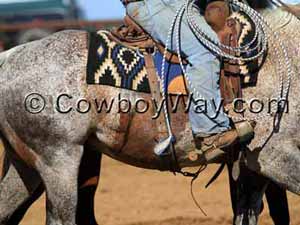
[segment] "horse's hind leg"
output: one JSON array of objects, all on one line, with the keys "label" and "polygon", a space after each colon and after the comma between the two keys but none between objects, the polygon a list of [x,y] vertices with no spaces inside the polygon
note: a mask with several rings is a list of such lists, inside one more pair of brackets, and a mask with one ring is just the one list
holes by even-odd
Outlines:
[{"label": "horse's hind leg", "polygon": [[[80,167],[79,178],[78,182],[79,186],[78,205],[76,219],[76,223],[79,225],[97,225],[94,212],[94,198],[95,192],[97,188],[99,178],[101,162],[101,154],[87,144],[84,145],[85,149],[84,153]],[[26,200],[19,206],[7,220],[7,224],[12,225],[18,225],[31,205],[42,195],[44,191],[44,187],[42,182],[35,191],[30,196],[28,195]],[[3,168],[3,178],[8,172],[10,167],[14,167],[8,159],[7,154],[3,161],[5,161]],[[14,176],[13,180],[21,180],[17,172],[14,172],[9,175]],[[14,170],[14,168],[11,169]]]},{"label": "horse's hind leg", "polygon": [[76,218],[76,223],[79,225],[87,225],[85,224],[94,225],[98,225],[95,218],[94,207],[94,198],[95,194],[98,184],[100,174],[102,154],[97,151],[99,149],[94,149],[94,147],[86,143],[84,147],[84,154],[81,161],[79,175],[79,187],[78,204]]},{"label": "horse's hind leg", "polygon": [[17,209],[8,220],[8,223],[6,224],[13,225],[19,225],[24,216],[27,211],[34,202],[42,195],[44,191],[44,187],[42,183],[41,183],[38,187],[27,199],[24,203],[20,205]]},{"label": "horse's hind leg", "polygon": [[[24,200],[22,204],[18,206],[11,216],[7,219],[7,224],[12,225],[18,225],[31,205],[42,195],[44,191],[44,187],[42,183],[41,181],[37,188],[33,193],[28,193],[28,196],[24,195]],[[32,181],[33,177],[28,176],[29,180],[27,181],[22,181],[22,179],[15,169],[13,164],[12,164],[7,156],[7,154],[4,154],[3,163],[2,173],[0,179],[1,181],[6,175],[11,177],[10,179],[15,181],[19,180],[19,182],[24,182],[28,183]],[[14,171],[9,174],[7,173],[11,170],[10,169]],[[26,191],[26,187],[24,185],[24,191]],[[41,180],[38,176],[38,180],[39,180],[42,181]],[[25,177],[22,178],[25,179]]]},{"label": "horse's hind leg", "polygon": [[[43,155],[42,160],[37,163],[36,167],[45,185],[46,193],[47,225],[76,225],[76,214],[78,199],[78,177],[80,164],[83,153],[83,146],[77,145],[64,146],[60,148],[54,147],[47,147],[44,151],[48,155]],[[55,154],[51,153],[55,152]]]},{"label": "horse's hind leg", "polygon": [[[84,153],[81,161],[78,180],[79,188],[77,209],[76,218],[76,225],[97,225],[94,210],[94,198],[95,194],[98,184],[100,174],[101,160],[102,154],[93,149],[87,144],[85,144],[84,149]],[[28,209],[35,200],[39,198],[44,191],[44,187],[42,184],[32,195],[12,216],[9,221],[8,225],[17,225],[21,220]]]},{"label": "horse's hind leg", "polygon": [[22,210],[27,203],[28,200],[35,196],[37,192],[41,192],[42,184],[41,180],[37,173],[22,162],[16,157],[10,160],[8,156],[12,151],[11,147],[3,136],[0,133],[1,146],[6,153],[2,152],[4,157],[0,160],[3,160],[3,166],[1,175],[0,180],[1,180],[0,187],[0,224],[17,225],[22,218],[25,213],[22,212]]},{"label": "horse's hind leg", "polygon": [[[18,224],[20,220],[23,216],[20,210],[24,205],[31,197],[41,186],[41,180],[35,171],[32,170],[16,161],[14,166],[11,165],[2,180],[0,184],[0,224],[2,225],[6,224],[13,225]],[[20,212],[20,214],[16,214],[16,212]]]}]

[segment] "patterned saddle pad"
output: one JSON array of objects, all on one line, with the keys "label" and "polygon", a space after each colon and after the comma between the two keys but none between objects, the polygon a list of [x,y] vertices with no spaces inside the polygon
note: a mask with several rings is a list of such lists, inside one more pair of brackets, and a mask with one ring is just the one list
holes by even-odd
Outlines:
[{"label": "patterned saddle pad", "polygon": [[[87,84],[94,85],[92,84],[107,85],[139,92],[151,93],[144,57],[137,51],[124,46],[109,38],[107,31],[99,31],[90,35],[90,44],[87,71]],[[166,61],[165,68],[165,88],[169,93],[174,94],[178,93],[187,94],[187,89],[180,64],[176,64]],[[158,75],[161,76],[161,72],[163,56],[159,51],[157,51],[153,56]]]}]

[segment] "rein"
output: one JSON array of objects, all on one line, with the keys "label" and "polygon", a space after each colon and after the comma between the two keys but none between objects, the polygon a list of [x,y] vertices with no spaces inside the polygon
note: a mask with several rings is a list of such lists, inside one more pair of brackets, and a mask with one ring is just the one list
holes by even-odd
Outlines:
[{"label": "rein", "polygon": [[[201,165],[197,171],[198,172],[193,173],[189,172],[185,171],[187,172],[182,171],[182,170],[177,173],[179,173],[185,177],[190,177],[192,178],[190,184],[190,193],[193,201],[198,209],[202,212],[204,216],[207,216],[206,212],[203,210],[196,198],[194,192],[194,183],[198,178],[201,173],[207,168],[207,165]],[[223,162],[215,174],[209,181],[205,186],[205,188],[208,188],[219,176],[224,169],[226,164],[224,163]]]},{"label": "rein", "polygon": [[184,172],[181,170],[179,173],[186,177],[191,177],[192,179],[190,183],[190,193],[194,202],[198,209],[202,212],[204,216],[208,216],[207,215],[200,205],[196,198],[194,194],[194,188],[193,190],[194,184],[194,183],[202,172],[207,168],[207,165],[201,165],[196,173]]}]

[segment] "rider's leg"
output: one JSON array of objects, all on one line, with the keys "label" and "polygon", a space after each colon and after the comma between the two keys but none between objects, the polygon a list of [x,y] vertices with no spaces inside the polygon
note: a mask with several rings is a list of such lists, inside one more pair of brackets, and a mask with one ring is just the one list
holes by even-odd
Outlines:
[{"label": "rider's leg", "polygon": [[[195,106],[201,106],[202,101],[193,104],[189,112],[192,128],[194,133],[205,136],[222,132],[230,129],[229,120],[225,113],[224,114],[220,106],[221,102],[220,90],[218,82],[219,82],[220,63],[217,57],[215,56],[206,48],[200,43],[188,25],[186,20],[186,16],[184,16],[184,21],[181,26],[181,50],[188,56],[188,60],[192,64],[186,69],[193,86],[199,94],[198,96],[194,93],[194,99],[201,98],[207,102],[199,111],[199,107],[195,109]],[[184,0],[152,0],[128,4],[127,9],[128,13],[155,38],[165,42],[167,38],[169,30],[177,9],[186,1]],[[217,40],[217,35],[206,22],[203,16],[199,14],[198,9],[194,8],[194,12],[198,14],[195,19],[199,26],[208,34]],[[195,92],[195,90],[189,85],[190,92]]]}]

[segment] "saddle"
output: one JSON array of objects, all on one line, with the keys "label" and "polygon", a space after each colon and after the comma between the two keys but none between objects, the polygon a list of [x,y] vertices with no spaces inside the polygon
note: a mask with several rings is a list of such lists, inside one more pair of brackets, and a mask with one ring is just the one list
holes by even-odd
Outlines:
[{"label": "saddle", "polygon": [[[207,22],[217,34],[221,43],[233,47],[237,47],[240,33],[242,28],[238,21],[230,17],[231,13],[228,4],[219,0],[208,4],[205,11],[205,18]],[[125,46],[132,48],[137,49],[141,52],[146,52],[151,53],[155,49],[159,51],[163,54],[165,50],[165,46],[161,43],[155,40],[139,25],[129,16],[127,14],[124,19],[124,25],[116,29],[111,32],[111,38]],[[234,99],[242,97],[241,78],[241,70],[237,62],[221,60],[222,61],[220,71],[220,86],[222,98],[224,99],[224,107],[232,103]],[[178,64],[180,62],[177,54],[169,50],[166,55],[166,59],[172,63]],[[156,83],[154,80],[157,80],[155,71],[152,71],[152,76],[149,72],[149,79]],[[146,58],[146,66],[150,64],[150,71],[154,64]],[[184,56],[183,61],[185,65],[189,63]],[[159,93],[159,90],[154,91]]]},{"label": "saddle", "polygon": [[[150,53],[154,51],[156,49],[163,54],[165,50],[165,46],[161,43],[152,38],[150,34],[149,34],[139,25],[128,15],[126,15],[123,20],[124,23],[125,24],[113,30],[112,29],[111,36],[112,38],[121,43],[121,44],[130,48],[138,49],[141,52],[146,51]],[[167,60],[172,63],[179,64],[179,60],[178,55],[174,52],[168,50],[166,56],[166,60]],[[187,60],[183,56],[183,62],[184,64],[188,64]]]}]

